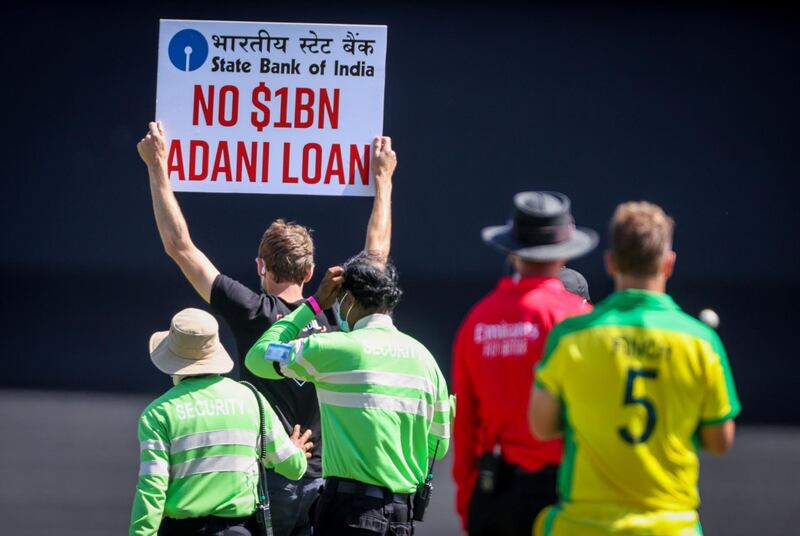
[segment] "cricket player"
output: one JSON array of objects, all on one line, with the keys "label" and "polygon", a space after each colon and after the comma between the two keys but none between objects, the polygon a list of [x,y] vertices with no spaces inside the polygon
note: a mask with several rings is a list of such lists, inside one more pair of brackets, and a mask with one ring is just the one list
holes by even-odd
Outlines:
[{"label": "cricket player", "polygon": [[610,224],[611,250],[606,253],[606,267],[618,290],[595,307],[593,313],[564,320],[550,332],[543,357],[536,370],[536,378],[529,410],[531,429],[541,439],[564,436],[564,455],[558,478],[559,504],[546,509],[536,518],[535,535],[599,536],[608,534],[682,536],[702,535],[698,514],[698,446],[718,455],[730,449],[734,438],[734,419],[741,409],[724,348],[715,331],[687,314],[665,293],[666,283],[673,271],[677,254],[672,250],[673,222],[658,205],[640,202],[618,205]]}]

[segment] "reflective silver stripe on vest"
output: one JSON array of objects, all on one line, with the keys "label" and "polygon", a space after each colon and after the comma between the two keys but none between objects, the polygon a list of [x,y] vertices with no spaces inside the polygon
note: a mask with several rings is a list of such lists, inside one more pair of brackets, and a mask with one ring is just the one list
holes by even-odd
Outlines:
[{"label": "reflective silver stripe on vest", "polygon": [[270,442],[274,440],[276,435],[276,431],[282,430],[284,429],[284,425],[279,419],[276,413],[273,410],[272,414],[271,419],[272,424],[271,429],[267,434],[267,441]]},{"label": "reflective silver stripe on vest", "polygon": [[[281,372],[284,376],[302,381],[306,381],[310,378],[314,378],[317,372],[315,368],[303,357],[303,340],[301,339],[293,342],[294,350],[293,360],[286,364],[281,363],[280,366]],[[293,366],[302,370],[302,372],[298,372],[292,369]]]},{"label": "reflective silver stripe on vest", "polygon": [[450,438],[450,424],[444,424],[433,422],[430,429],[430,433],[444,439]]},{"label": "reflective silver stripe on vest", "polygon": [[[307,377],[302,376],[296,372],[291,368],[282,364],[280,367],[280,371],[285,377],[302,381],[307,381]],[[307,375],[307,371],[306,372]]]},{"label": "reflective silver stripe on vest", "polygon": [[170,450],[172,454],[199,448],[220,445],[241,445],[245,446],[256,447],[256,441],[259,434],[253,431],[237,429],[230,429],[226,430],[220,430],[194,433],[174,438],[171,443]]},{"label": "reflective silver stripe on vest", "polygon": [[440,412],[445,412],[450,410],[450,404],[449,400],[441,400],[436,402],[435,401],[434,407],[435,411]]},{"label": "reflective silver stripe on vest", "polygon": [[336,406],[371,409],[378,409],[419,415],[429,420],[432,418],[432,405],[428,404],[423,400],[411,398],[370,393],[340,393],[317,388],[319,402]]},{"label": "reflective silver stripe on vest", "polygon": [[303,340],[298,340],[295,344],[296,351],[295,354],[295,359],[294,363],[298,365],[304,369],[311,378],[316,378],[319,374],[319,373],[310,361],[307,360],[304,355],[302,350],[303,344]]},{"label": "reflective silver stripe on vest", "polygon": [[139,476],[160,476],[169,477],[169,465],[166,460],[159,459],[155,460],[141,461],[140,465]]},{"label": "reflective silver stripe on vest", "polygon": [[377,385],[389,387],[402,387],[415,389],[423,391],[435,397],[435,389],[432,383],[426,378],[420,376],[409,374],[386,372],[363,370],[355,371],[322,373],[317,376],[317,381],[335,384],[362,384]]},{"label": "reflective silver stripe on vest", "polygon": [[158,440],[147,440],[140,442],[140,451],[148,450],[152,450],[165,451],[169,450],[169,444],[165,442]]},{"label": "reflective silver stripe on vest", "polygon": [[294,454],[299,450],[291,441],[286,441],[283,445],[274,452],[268,452],[266,458],[270,462],[275,465],[279,464],[287,459]]},{"label": "reflective silver stripe on vest", "polygon": [[203,473],[222,472],[237,472],[252,473],[257,472],[256,458],[247,456],[226,455],[224,456],[214,456],[197,458],[178,464],[173,465],[170,469],[170,474],[171,478],[177,479]]}]

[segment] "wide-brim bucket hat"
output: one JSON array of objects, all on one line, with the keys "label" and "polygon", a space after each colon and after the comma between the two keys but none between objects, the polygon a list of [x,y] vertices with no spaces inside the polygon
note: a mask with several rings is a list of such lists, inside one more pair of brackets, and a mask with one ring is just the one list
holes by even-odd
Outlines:
[{"label": "wide-brim bucket hat", "polygon": [[219,325],[215,318],[207,312],[199,309],[188,308],[179,312],[172,318],[169,330],[152,333],[149,342],[150,357],[155,366],[164,373],[171,375],[223,374],[230,372],[235,364],[219,340]]},{"label": "wide-brim bucket hat", "polygon": [[576,227],[570,209],[571,203],[566,195],[556,192],[532,192],[515,193],[512,219],[505,225],[492,226],[484,228],[481,233],[484,242],[504,252],[513,254],[525,260],[539,262],[574,259],[592,251],[598,244],[598,234],[589,228]]}]

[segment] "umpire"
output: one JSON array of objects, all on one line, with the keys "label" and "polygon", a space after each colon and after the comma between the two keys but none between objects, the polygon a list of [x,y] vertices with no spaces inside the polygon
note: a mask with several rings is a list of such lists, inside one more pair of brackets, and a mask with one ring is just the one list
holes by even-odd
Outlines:
[{"label": "umpire", "polygon": [[[451,408],[446,383],[434,358],[422,344],[396,329],[390,315],[401,295],[394,266],[366,253],[361,253],[340,267],[330,268],[315,295],[264,333],[247,354],[246,367],[257,376],[276,379],[284,376],[314,383],[317,388],[325,446],[323,453],[324,490],[317,505],[313,523],[316,535],[375,534],[413,534],[414,493],[425,482],[430,459],[444,457],[449,445]],[[332,306],[337,313],[341,332],[314,334],[290,344],[318,311]]]},{"label": "umpire", "polygon": [[562,444],[557,441],[540,442],[529,432],[526,411],[529,401],[534,367],[541,357],[547,336],[553,326],[565,318],[590,312],[588,285],[581,275],[564,267],[566,261],[588,253],[596,246],[597,236],[593,230],[575,227],[568,197],[558,192],[522,192],[514,195],[514,207],[510,224],[485,228],[482,233],[484,242],[510,256],[515,274],[501,279],[495,289],[472,308],[459,329],[453,349],[453,384],[460,406],[454,425],[454,453],[453,474],[457,489],[457,508],[464,529],[472,536],[529,536],[537,512],[556,501],[557,468],[562,458]]}]

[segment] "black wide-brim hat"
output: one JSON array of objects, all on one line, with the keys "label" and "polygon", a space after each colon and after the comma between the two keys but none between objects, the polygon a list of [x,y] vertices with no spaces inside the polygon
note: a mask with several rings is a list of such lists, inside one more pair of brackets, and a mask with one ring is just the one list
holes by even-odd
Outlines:
[{"label": "black wide-brim hat", "polygon": [[486,227],[481,233],[484,242],[504,252],[513,254],[525,260],[539,262],[574,259],[592,251],[598,244],[598,234],[591,229],[576,227],[570,209],[571,204],[568,197],[558,192],[521,192],[514,195],[514,208],[511,221],[505,225]]}]

